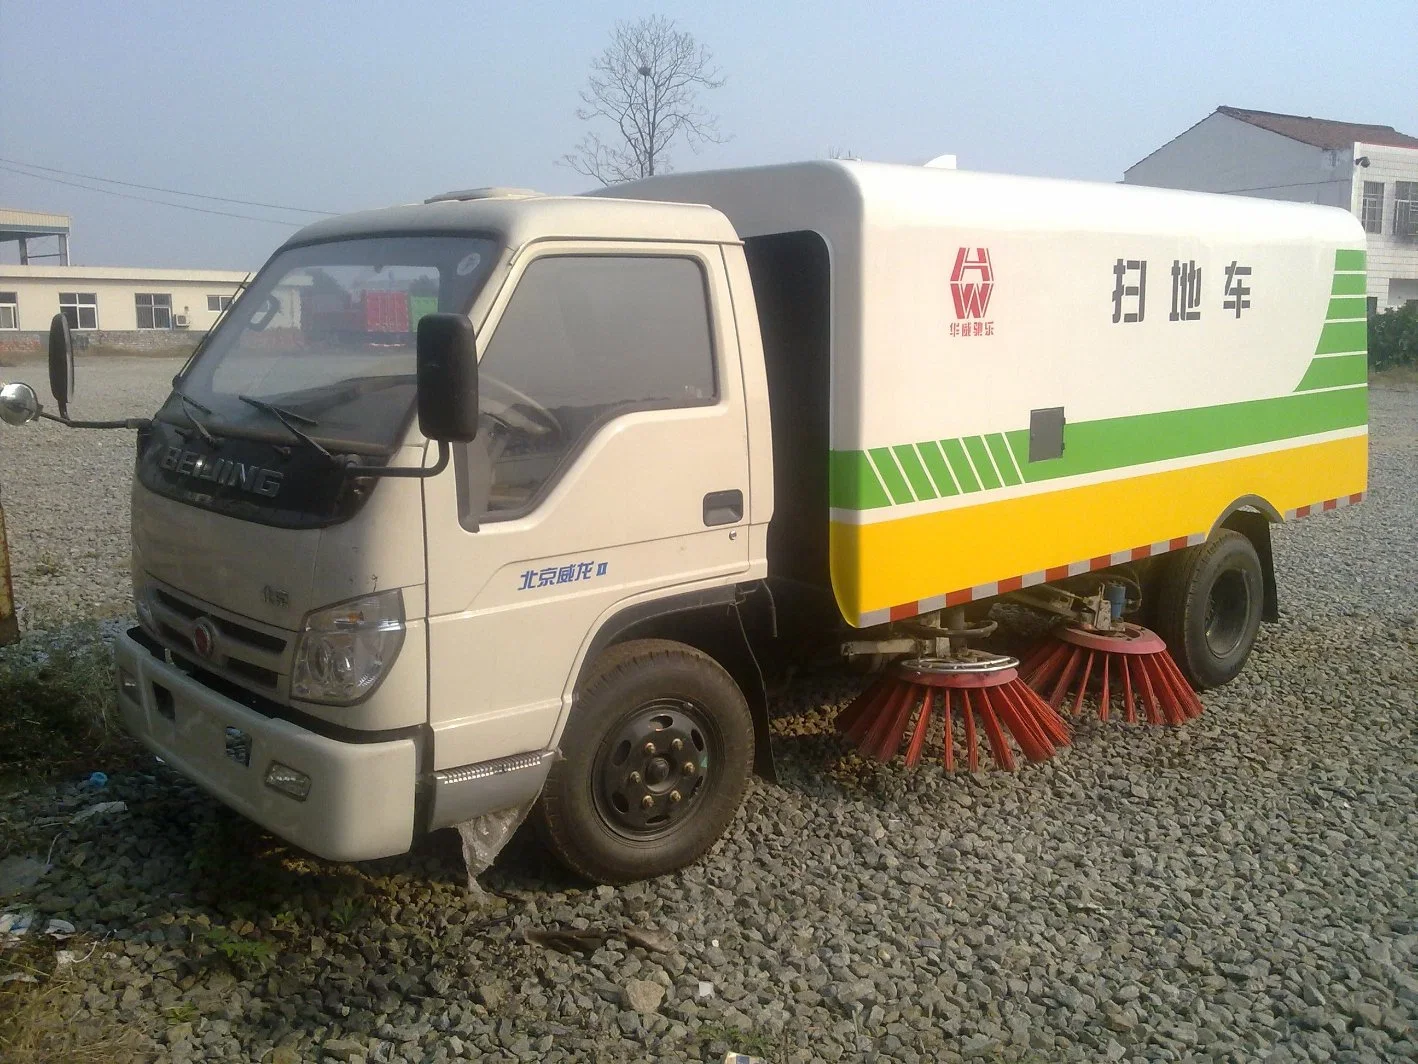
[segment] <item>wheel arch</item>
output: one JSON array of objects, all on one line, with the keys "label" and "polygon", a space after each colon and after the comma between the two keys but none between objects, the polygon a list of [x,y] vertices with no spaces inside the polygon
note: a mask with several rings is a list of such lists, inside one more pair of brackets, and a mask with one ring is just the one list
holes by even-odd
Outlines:
[{"label": "wheel arch", "polygon": [[754,772],[768,781],[777,783],[776,770],[771,747],[766,683],[748,633],[748,624],[742,608],[747,597],[757,594],[767,595],[766,586],[757,581],[696,590],[630,604],[606,618],[592,637],[574,681],[571,711],[575,711],[575,694],[598,658],[612,646],[639,639],[667,639],[690,646],[708,655],[726,671],[745,697],[753,721],[755,745]]},{"label": "wheel arch", "polygon": [[1274,568],[1270,525],[1283,522],[1283,514],[1265,499],[1255,495],[1245,495],[1234,501],[1221,512],[1208,533],[1209,540],[1222,528],[1233,530],[1249,539],[1260,561],[1264,580],[1262,618],[1264,622],[1273,623],[1279,620],[1278,587]]}]

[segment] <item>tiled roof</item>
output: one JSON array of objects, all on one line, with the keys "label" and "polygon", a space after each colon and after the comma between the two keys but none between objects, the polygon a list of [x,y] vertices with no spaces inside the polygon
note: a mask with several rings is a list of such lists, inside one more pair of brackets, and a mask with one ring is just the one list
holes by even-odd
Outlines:
[{"label": "tiled roof", "polygon": [[1225,106],[1219,106],[1216,112],[1307,144],[1326,149],[1349,149],[1357,142],[1386,146],[1418,149],[1418,138],[1399,133],[1391,126],[1336,121]]}]

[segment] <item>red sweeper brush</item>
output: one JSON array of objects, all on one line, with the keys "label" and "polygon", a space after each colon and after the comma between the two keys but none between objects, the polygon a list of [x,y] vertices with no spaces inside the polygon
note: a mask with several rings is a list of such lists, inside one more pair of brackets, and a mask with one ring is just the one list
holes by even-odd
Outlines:
[{"label": "red sweeper brush", "polygon": [[1081,714],[1086,693],[1096,692],[1100,719],[1107,721],[1115,696],[1127,722],[1136,722],[1140,716],[1150,723],[1179,725],[1199,716],[1203,706],[1171,657],[1162,639],[1150,630],[1131,623],[1117,621],[1109,630],[1099,630],[1074,622],[1055,629],[1019,667],[1024,682],[1041,694],[1051,707],[1058,709],[1070,701],[1072,715]]},{"label": "red sweeper brush", "polygon": [[981,735],[996,764],[1007,771],[1016,768],[1015,745],[1028,761],[1044,761],[1070,742],[1069,728],[1059,713],[1019,678],[1017,659],[967,650],[949,658],[915,658],[893,665],[839,714],[836,722],[840,733],[866,755],[882,762],[890,761],[904,747],[907,768],[918,764],[929,735],[940,734],[945,769],[953,772],[958,755],[972,772],[978,770]]}]

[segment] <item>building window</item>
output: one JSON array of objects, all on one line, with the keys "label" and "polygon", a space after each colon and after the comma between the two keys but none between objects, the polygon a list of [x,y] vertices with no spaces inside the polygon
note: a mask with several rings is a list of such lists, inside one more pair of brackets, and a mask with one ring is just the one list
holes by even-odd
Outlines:
[{"label": "building window", "polygon": [[0,292],[0,330],[18,330],[17,297],[16,292]]},{"label": "building window", "polygon": [[1370,318],[1378,314],[1378,297],[1370,295],[1367,299],[1367,314]]},{"label": "building window", "polygon": [[1360,220],[1363,227],[1367,232],[1376,233],[1382,233],[1382,220],[1384,193],[1384,183],[1378,182],[1364,181],[1363,186],[1361,213]]},{"label": "building window", "polygon": [[1395,202],[1393,232],[1395,236],[1411,239],[1418,238],[1418,182],[1410,181],[1397,181],[1395,185]]},{"label": "building window", "polygon": [[225,311],[232,301],[232,297],[223,295],[207,295],[207,308],[209,312],[220,312]]},{"label": "building window", "polygon": [[172,329],[171,296],[164,294],[146,294],[140,293],[135,296],[138,329]]},{"label": "building window", "polygon": [[68,321],[71,329],[84,330],[92,330],[98,327],[97,318],[96,293],[70,292],[59,292],[60,311]]}]

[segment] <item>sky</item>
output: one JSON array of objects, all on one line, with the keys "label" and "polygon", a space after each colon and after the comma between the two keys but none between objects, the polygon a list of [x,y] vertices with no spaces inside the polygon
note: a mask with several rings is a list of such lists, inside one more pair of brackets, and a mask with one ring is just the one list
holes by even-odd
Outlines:
[{"label": "sky", "polygon": [[[871,160],[916,163],[950,152],[968,169],[1108,181],[1221,104],[1388,125],[1418,136],[1418,80],[1412,0],[1374,0],[1345,8],[1332,2],[1028,0],[851,3],[844,0],[662,3],[609,0],[420,0],[416,3],[105,0],[0,0],[0,160],[215,196],[336,212],[421,200],[445,190],[502,184],[565,193],[587,189],[588,180],[556,162],[586,131],[574,115],[589,66],[617,20],[664,13],[710,48],[727,81],[703,99],[730,140],[672,156],[676,170],[691,170],[825,157],[833,147]],[[79,264],[255,269],[298,225],[198,213],[94,192],[0,169],[0,205],[72,215],[72,260]],[[111,186],[133,194],[299,225],[318,216]]]}]

